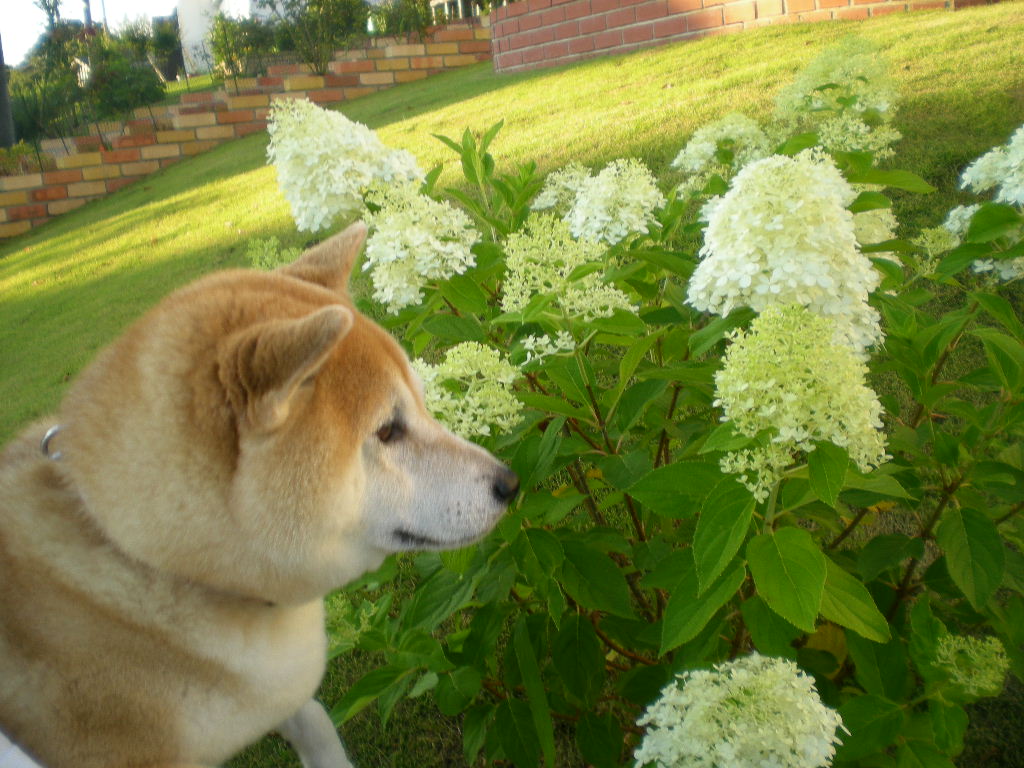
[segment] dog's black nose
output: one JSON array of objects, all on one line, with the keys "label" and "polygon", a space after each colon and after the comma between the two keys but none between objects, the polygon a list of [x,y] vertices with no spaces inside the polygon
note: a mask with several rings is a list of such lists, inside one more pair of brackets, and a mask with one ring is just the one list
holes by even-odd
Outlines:
[{"label": "dog's black nose", "polygon": [[492,486],[492,490],[496,499],[503,503],[507,503],[513,499],[519,490],[519,478],[515,473],[506,468],[502,468]]}]

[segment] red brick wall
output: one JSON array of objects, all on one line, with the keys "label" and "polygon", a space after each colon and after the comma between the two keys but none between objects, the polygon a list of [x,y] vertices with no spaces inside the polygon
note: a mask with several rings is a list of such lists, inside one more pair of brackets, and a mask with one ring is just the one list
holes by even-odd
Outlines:
[{"label": "red brick wall", "polygon": [[981,4],[987,0],[522,0],[495,10],[491,14],[491,44],[495,70],[508,72],[562,64],[596,56],[626,52],[645,47],[787,21],[814,21],[838,19],[861,19],[906,10],[960,7]]}]

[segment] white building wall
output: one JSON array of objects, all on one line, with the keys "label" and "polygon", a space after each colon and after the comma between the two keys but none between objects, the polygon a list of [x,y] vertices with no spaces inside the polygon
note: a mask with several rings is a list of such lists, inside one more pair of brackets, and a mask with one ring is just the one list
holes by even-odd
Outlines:
[{"label": "white building wall", "polygon": [[204,73],[210,70],[212,63],[207,40],[212,17],[221,12],[234,17],[246,17],[250,15],[250,0],[177,0],[177,12],[180,38],[186,66],[190,74]]}]

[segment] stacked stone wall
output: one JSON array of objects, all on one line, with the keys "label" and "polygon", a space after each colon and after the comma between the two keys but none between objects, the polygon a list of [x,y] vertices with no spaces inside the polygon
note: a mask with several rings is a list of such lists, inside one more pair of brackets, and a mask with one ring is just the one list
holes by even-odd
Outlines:
[{"label": "stacked stone wall", "polygon": [[362,48],[338,52],[326,75],[311,74],[303,65],[272,65],[265,77],[228,80],[223,90],[183,94],[179,104],[164,108],[136,110],[135,118],[124,123],[107,123],[95,125],[89,135],[50,140],[43,145],[54,168],[39,173],[0,177],[0,239],[17,236],[53,218],[127,186],[168,165],[209,150],[221,143],[265,130],[271,103],[280,98],[306,98],[320,104],[339,103],[432,75],[490,59],[489,27],[476,20],[436,29],[422,40],[398,39],[375,39]]}]

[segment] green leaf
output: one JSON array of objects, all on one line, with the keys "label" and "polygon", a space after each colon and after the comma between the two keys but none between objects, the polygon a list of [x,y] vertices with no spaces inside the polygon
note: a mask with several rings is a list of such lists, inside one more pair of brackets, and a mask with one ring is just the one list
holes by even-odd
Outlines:
[{"label": "green leaf", "polygon": [[600,715],[585,711],[576,725],[576,742],[585,763],[594,768],[619,768],[622,747],[626,743],[622,729],[614,715],[608,713]]},{"label": "green leaf", "polygon": [[945,625],[933,615],[927,595],[923,595],[916,600],[910,612],[910,626],[906,632],[908,652],[920,676],[927,681],[936,681],[944,678],[945,673],[934,665],[940,638],[948,632]]},{"label": "green leaf", "polygon": [[[639,382],[629,387],[618,402],[618,406],[614,413],[614,421],[619,430],[624,433],[631,429],[645,414],[649,405],[662,395],[668,386],[668,382],[651,379]],[[606,417],[611,420],[611,413]]]},{"label": "green leaf", "polygon": [[975,609],[980,610],[988,603],[1002,580],[1005,559],[1002,540],[993,522],[983,513],[973,509],[949,507],[944,512],[936,531],[936,540],[945,553],[949,575]]},{"label": "green leaf", "polygon": [[854,666],[856,679],[868,693],[885,697],[894,700],[901,700],[907,692],[907,686],[909,669],[901,638],[896,638],[885,644],[876,643],[865,639],[851,630],[845,633],[847,648]]},{"label": "green leaf", "polygon": [[969,243],[963,243],[945,255],[939,263],[935,271],[936,275],[940,277],[952,277],[968,267],[976,260],[991,255],[991,246],[985,244]]},{"label": "green leaf", "polygon": [[692,550],[683,550],[680,555],[688,560],[688,567],[681,581],[672,589],[662,622],[661,655],[691,640],[699,634],[719,609],[735,595],[745,579],[746,570],[741,564],[737,564],[710,587],[702,596],[698,596],[698,582],[695,568],[692,564]]},{"label": "green leaf", "polygon": [[365,675],[349,688],[341,699],[331,710],[331,718],[335,725],[342,725],[393,686],[401,683],[405,679],[417,670],[400,666],[390,665],[373,670]]},{"label": "green leaf", "polygon": [[495,729],[498,734],[498,741],[507,759],[519,768],[534,768],[539,764],[541,757],[541,749],[533,722],[529,706],[519,699],[511,698],[500,703],[495,715]]},{"label": "green leaf", "polygon": [[535,731],[541,746],[545,765],[552,768],[555,762],[553,725],[550,710],[536,657],[529,636],[525,615],[520,615],[515,627],[513,638],[515,653],[522,681],[526,691],[530,711]]},{"label": "green leaf", "polygon": [[604,650],[590,622],[580,615],[573,614],[563,621],[552,647],[552,661],[569,697],[585,710],[593,707],[602,688],[605,676]]},{"label": "green leaf", "polygon": [[531,392],[518,392],[517,395],[520,401],[525,405],[546,413],[556,414],[585,423],[589,423],[593,417],[592,413],[587,409],[573,405],[565,398],[544,395]]},{"label": "green leaf", "polygon": [[691,517],[694,513],[693,503],[704,498],[723,476],[717,463],[694,461],[678,461],[652,471],[642,477],[627,489],[630,496],[656,514],[675,519]]},{"label": "green leaf", "polygon": [[502,119],[490,127],[483,136],[480,143],[480,152],[485,152],[488,148],[490,144],[504,125],[504,120]]},{"label": "green leaf", "polygon": [[877,469],[869,474],[863,474],[855,470],[848,470],[845,485],[847,489],[853,489],[870,492],[879,496],[892,499],[909,499],[913,498],[900,484],[893,476]]},{"label": "green leaf", "polygon": [[846,450],[829,442],[820,441],[815,443],[815,449],[808,454],[809,477],[811,488],[820,499],[830,506],[834,508],[845,481],[850,460]]},{"label": "green leaf", "polygon": [[964,745],[963,741],[968,727],[968,715],[962,707],[954,704],[949,704],[934,698],[928,701],[928,710],[936,745],[941,750],[949,754],[957,755],[961,752]]},{"label": "green leaf", "polygon": [[875,184],[916,193],[927,193],[934,192],[935,188],[918,175],[908,171],[900,170],[883,170],[875,168],[850,173],[847,179],[850,183],[861,184]]},{"label": "green leaf", "polygon": [[746,536],[755,505],[755,499],[746,488],[731,477],[723,477],[714,487],[702,505],[693,541],[693,552],[699,585],[699,594],[704,592],[719,576],[738,551]]},{"label": "green leaf", "polygon": [[922,740],[909,739],[900,745],[897,751],[897,768],[956,768],[953,762],[934,745]]},{"label": "green leaf", "polygon": [[995,294],[978,291],[970,294],[970,298],[979,303],[984,310],[1014,336],[1017,341],[1024,342],[1024,327],[1012,305],[1004,298]]},{"label": "green leaf", "polygon": [[622,571],[608,555],[576,540],[567,539],[563,542],[566,558],[561,567],[561,580],[563,588],[577,603],[591,610],[600,610],[628,618],[634,615],[628,586]]},{"label": "green leaf", "polygon": [[853,213],[886,208],[890,208],[892,204],[888,197],[878,192],[872,191],[863,191],[848,208]]},{"label": "green leaf", "polygon": [[443,566],[449,570],[459,574],[463,574],[468,570],[478,551],[477,545],[460,548],[461,549],[443,551],[439,553],[440,559]]},{"label": "green leaf", "polygon": [[1024,345],[1002,332],[991,328],[972,330],[973,335],[982,341],[990,364],[1006,391],[1014,394],[1020,392],[1024,370]]},{"label": "green leaf", "polygon": [[530,528],[521,530],[510,546],[519,570],[527,579],[528,583],[539,589],[543,585],[562,563],[564,559],[562,544],[556,536],[543,528]]},{"label": "green leaf", "polygon": [[734,423],[729,420],[718,425],[710,432],[699,450],[699,455],[717,451],[730,451],[745,447],[750,444],[756,439],[743,434],[736,431]]},{"label": "green leaf", "polygon": [[491,728],[494,717],[495,705],[481,704],[475,706],[466,712],[462,722],[464,756],[467,764],[471,765],[475,764],[479,753],[485,743],[487,733]]},{"label": "green leaf", "polygon": [[886,643],[890,638],[889,623],[878,609],[868,590],[858,579],[836,564],[830,558],[826,558],[827,572],[820,610],[822,616],[839,625],[851,629],[867,639],[877,643]]},{"label": "green leaf", "polygon": [[761,597],[755,595],[741,604],[741,612],[746,626],[753,640],[755,648],[763,655],[778,656],[795,659],[797,655],[797,649],[792,646],[792,641],[801,635],[801,631],[770,609]]},{"label": "green leaf", "polygon": [[1024,218],[1010,205],[988,202],[983,204],[972,217],[964,240],[969,243],[983,243],[990,242],[1015,231],[1024,223]]},{"label": "green leaf", "polygon": [[837,748],[836,763],[854,762],[884,749],[894,742],[902,729],[903,723],[903,713],[901,707],[888,699],[872,695],[854,697],[839,707],[839,713],[850,734],[843,737],[843,745]]},{"label": "green leaf", "polygon": [[435,696],[438,708],[444,715],[455,716],[459,714],[469,706],[480,691],[482,686],[482,676],[475,668],[466,666],[457,669],[448,674],[441,676],[436,687]]},{"label": "green leaf", "polygon": [[408,693],[408,698],[417,698],[430,690],[433,690],[439,682],[439,677],[437,673],[431,671],[423,674]]},{"label": "green leaf", "polygon": [[475,582],[445,569],[439,569],[418,586],[411,601],[406,604],[402,616],[403,626],[407,628],[419,628],[431,631],[445,619],[471,602]]},{"label": "green leaf", "polygon": [[772,534],[761,534],[748,543],[746,553],[757,591],[769,606],[782,617],[802,630],[813,633],[821,604],[827,572],[826,559],[807,531],[788,526]]},{"label": "green leaf", "polygon": [[903,534],[888,534],[877,536],[867,543],[858,556],[857,561],[858,571],[865,582],[871,581],[884,571],[899,566],[908,558],[921,558],[924,553],[924,541],[919,538],[911,538]]},{"label": "green leaf", "polygon": [[435,314],[424,320],[422,327],[437,338],[447,342],[456,342],[471,341],[484,342],[486,338],[484,331],[477,322],[469,318],[456,316],[448,314]]},{"label": "green leaf", "polygon": [[802,133],[791,137],[777,149],[776,154],[788,156],[794,156],[805,149],[816,146],[819,140],[817,133]]},{"label": "green leaf", "polygon": [[487,313],[490,303],[487,296],[471,275],[463,274],[453,276],[441,284],[441,293],[460,313],[483,315]]},{"label": "green leaf", "polygon": [[689,349],[693,357],[699,357],[709,350],[728,335],[734,328],[748,324],[756,313],[749,308],[743,307],[732,311],[728,316],[716,318],[708,323],[705,327],[691,335],[688,342]]}]

